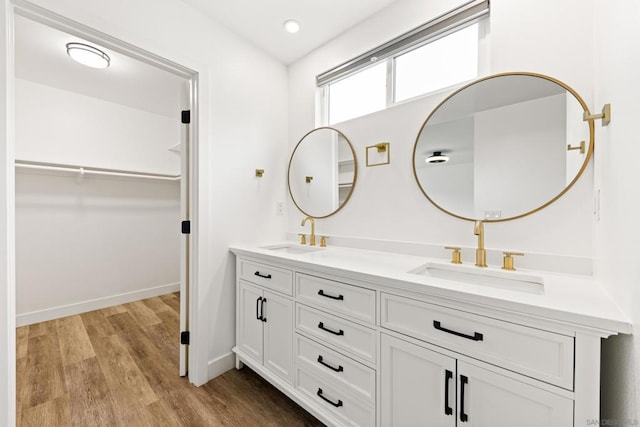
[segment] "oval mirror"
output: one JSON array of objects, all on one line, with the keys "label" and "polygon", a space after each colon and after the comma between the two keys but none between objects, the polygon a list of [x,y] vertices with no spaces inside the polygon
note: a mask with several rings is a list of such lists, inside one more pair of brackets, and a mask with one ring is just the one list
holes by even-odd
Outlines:
[{"label": "oval mirror", "polygon": [[328,127],[322,127],[313,130],[304,135],[296,146],[291,156],[288,171],[288,188],[294,203],[300,211],[306,215],[317,218],[322,218],[332,215],[343,207],[351,196],[356,181],[357,167],[355,152],[348,138],[341,132],[336,129]]},{"label": "oval mirror", "polygon": [[486,77],[463,87],[452,94],[437,106],[424,122],[417,137],[413,153],[413,169],[416,180],[424,195],[438,208],[451,215],[468,220],[503,221],[518,218],[540,210],[556,200],[574,184],[588,164],[593,148],[593,120],[583,121],[583,113],[589,111],[581,97],[570,87],[550,77],[531,73],[505,73]]}]

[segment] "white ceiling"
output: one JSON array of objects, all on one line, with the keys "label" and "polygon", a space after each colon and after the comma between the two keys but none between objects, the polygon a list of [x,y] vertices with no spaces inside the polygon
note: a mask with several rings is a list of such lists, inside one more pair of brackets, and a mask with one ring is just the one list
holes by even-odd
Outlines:
[{"label": "white ceiling", "polygon": [[19,78],[135,108],[179,119],[180,109],[187,106],[185,99],[188,93],[188,80],[143,62],[99,46],[94,43],[88,43],[101,49],[111,57],[111,63],[108,69],[95,69],[84,66],[72,60],[66,53],[66,42],[87,42],[79,38],[18,15],[15,18],[15,76]]},{"label": "white ceiling", "polygon": [[[15,16],[15,77],[170,117],[178,117],[179,110],[187,107],[188,82],[183,78],[143,62],[102,47],[92,42],[88,43],[101,49],[111,57],[111,65],[106,69],[94,69],[80,65],[67,57],[65,45],[69,42],[88,42],[79,38],[19,15]],[[249,41],[284,63],[290,63],[298,59],[375,13],[398,0],[182,0]],[[286,33],[282,25],[286,19],[296,19],[301,25],[301,30],[295,34]]]},{"label": "white ceiling", "polygon": [[[293,62],[370,16],[398,0],[182,0],[256,45],[286,64]],[[298,33],[290,34],[283,29],[283,22],[288,19],[296,19],[302,27]]]}]

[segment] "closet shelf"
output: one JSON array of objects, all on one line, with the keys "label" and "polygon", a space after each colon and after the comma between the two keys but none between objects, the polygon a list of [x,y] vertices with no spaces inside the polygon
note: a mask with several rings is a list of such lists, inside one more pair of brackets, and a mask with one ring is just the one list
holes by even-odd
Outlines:
[{"label": "closet shelf", "polygon": [[151,179],[175,181],[179,181],[182,175],[176,175],[160,174],[143,172],[115,169],[87,167],[65,164],[39,162],[20,160],[15,160],[15,166],[19,168],[65,172],[73,172],[81,175],[86,174],[112,176],[134,178]]}]

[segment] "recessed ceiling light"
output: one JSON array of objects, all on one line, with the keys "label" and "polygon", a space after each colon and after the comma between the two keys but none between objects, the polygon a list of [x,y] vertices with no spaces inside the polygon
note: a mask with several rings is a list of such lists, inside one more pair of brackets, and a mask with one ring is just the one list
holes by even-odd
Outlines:
[{"label": "recessed ceiling light", "polygon": [[435,151],[432,155],[426,158],[426,163],[443,163],[449,161],[450,158],[439,151]]},{"label": "recessed ceiling light", "polygon": [[300,26],[298,22],[296,20],[291,19],[287,20],[283,23],[283,26],[287,32],[292,33],[296,33],[300,30]]},{"label": "recessed ceiling light", "polygon": [[101,68],[103,69],[109,67],[110,63],[110,59],[108,55],[102,51],[92,46],[81,43],[66,43],[67,54],[73,59],[81,64],[94,68]]}]

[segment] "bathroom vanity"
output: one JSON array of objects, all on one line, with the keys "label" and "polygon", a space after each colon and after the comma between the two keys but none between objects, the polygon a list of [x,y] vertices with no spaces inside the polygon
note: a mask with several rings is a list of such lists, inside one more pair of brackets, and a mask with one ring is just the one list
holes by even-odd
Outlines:
[{"label": "bathroom vanity", "polygon": [[481,269],[468,264],[454,266],[446,261],[406,255],[337,247],[317,248],[289,242],[269,245],[233,245],[230,250],[236,255],[237,286],[236,355],[238,368],[245,364],[328,425],[391,426],[547,426],[552,427],[581,426],[600,418],[600,340],[619,333],[631,333],[630,323],[591,277],[532,271],[506,271],[493,267]]}]

